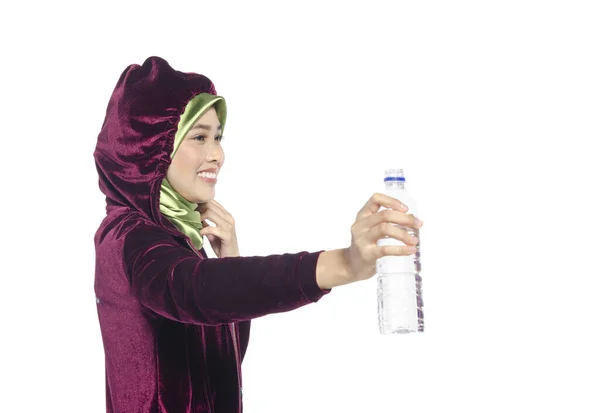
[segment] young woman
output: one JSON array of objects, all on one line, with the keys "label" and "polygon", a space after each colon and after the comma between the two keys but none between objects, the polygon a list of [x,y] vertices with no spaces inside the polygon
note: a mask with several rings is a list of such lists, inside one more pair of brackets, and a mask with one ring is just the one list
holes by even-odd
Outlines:
[{"label": "young woman", "polygon": [[[337,250],[248,257],[239,257],[234,218],[214,198],[218,173],[224,164],[225,156],[221,142],[227,115],[225,99],[217,94],[212,81],[200,74],[175,71],[163,58],[152,56],[141,65],[134,64],[127,67],[120,77],[109,102],[94,154],[101,190],[106,196],[106,214],[94,237],[96,251],[95,288],[98,314],[105,354],[106,408],[109,413],[229,413],[242,411],[241,364],[248,344],[251,319],[268,314],[289,311],[317,301],[334,287],[369,278],[374,275],[376,259],[385,255],[410,255],[417,241],[393,224],[417,227],[421,225],[398,200],[376,192],[359,212],[351,229],[352,241],[349,247]],[[378,247],[375,242],[387,235],[408,244],[400,247]],[[208,258],[202,246],[205,235],[218,258]]]}]

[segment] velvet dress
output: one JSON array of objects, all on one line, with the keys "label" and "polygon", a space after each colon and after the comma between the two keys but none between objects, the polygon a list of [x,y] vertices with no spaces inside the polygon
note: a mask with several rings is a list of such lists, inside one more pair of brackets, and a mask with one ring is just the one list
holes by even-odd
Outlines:
[{"label": "velvet dress", "polygon": [[316,281],[316,263],[321,251],[264,256],[208,258],[203,248],[199,249],[159,211],[160,182],[165,179],[179,119],[187,103],[199,93],[217,94],[213,83],[204,75],[175,71],[164,59],[152,55],[142,65],[132,64],[122,73],[111,96],[94,153],[100,188],[106,199],[106,214],[95,234],[95,291],[98,316],[105,355],[106,413],[242,413],[242,395],[241,364],[248,345],[251,320],[268,314],[289,311],[317,301],[331,290],[321,290]]}]

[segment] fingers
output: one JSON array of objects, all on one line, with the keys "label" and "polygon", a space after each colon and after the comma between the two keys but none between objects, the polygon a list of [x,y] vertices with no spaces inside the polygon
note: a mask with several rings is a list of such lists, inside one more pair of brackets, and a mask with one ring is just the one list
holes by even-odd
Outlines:
[{"label": "fingers", "polygon": [[235,226],[235,222],[232,216],[219,204],[215,200],[211,200],[207,202],[200,205],[197,210],[200,212],[202,218],[208,218],[216,224],[222,226],[232,227]]},{"label": "fingers", "polygon": [[228,214],[226,210],[217,202],[213,199],[210,200],[203,204],[204,205],[204,209],[211,208],[217,210],[222,215],[226,215]]},{"label": "fingers", "polygon": [[408,256],[414,254],[416,251],[416,247],[412,246],[400,246],[384,245],[376,249],[376,259],[386,256]]},{"label": "fingers", "polygon": [[201,217],[204,223],[204,220],[208,219],[214,223],[215,223],[215,225],[223,228],[227,228],[231,227],[231,224],[224,219],[219,213],[212,209],[208,209],[203,212],[201,212]]},{"label": "fingers", "polygon": [[[353,242],[358,248],[366,259],[377,259],[386,255],[411,255],[415,253],[417,249],[413,249],[419,242],[418,238],[413,236],[403,229],[389,222],[382,222],[375,226],[368,231],[358,236],[353,236]],[[377,240],[385,238],[386,236],[403,242],[406,246],[388,245],[377,245]]]},{"label": "fingers", "polygon": [[384,238],[387,236],[403,242],[409,246],[418,244],[419,241],[417,237],[413,236],[403,229],[388,222],[383,222],[371,228],[367,233],[366,232],[363,236],[366,242],[371,243],[376,243],[380,239]]},{"label": "fingers", "polygon": [[357,221],[365,218],[378,212],[381,207],[385,207],[396,210],[405,212],[409,209],[405,207],[403,209],[403,204],[395,198],[386,195],[381,193],[374,193],[371,197],[363,207],[357,214]]},{"label": "fingers", "polygon": [[[364,254],[373,255],[377,258],[388,255],[413,255],[416,251],[415,247],[419,242],[418,238],[411,235],[407,230],[411,228],[420,228],[423,224],[412,214],[406,214],[407,209],[399,200],[380,193],[375,193],[359,212],[356,220],[351,229],[353,241]],[[377,241],[387,237],[402,241],[406,246],[390,245],[377,245]],[[390,209],[379,210],[382,206]]]},{"label": "fingers", "polygon": [[375,214],[364,218],[356,222],[355,224],[357,235],[368,231],[375,226],[383,222],[388,222],[404,226],[418,228],[415,215],[409,214],[405,214],[404,212],[389,209],[383,210]]},{"label": "fingers", "polygon": [[200,231],[200,235],[207,236],[211,235],[214,237],[210,237],[208,238],[218,237],[219,239],[223,239],[223,237],[221,229],[217,227],[213,226],[204,226]]},{"label": "fingers", "polygon": [[212,204],[217,207],[227,214],[228,214],[224,207],[214,199],[213,199],[208,202],[212,203]]}]

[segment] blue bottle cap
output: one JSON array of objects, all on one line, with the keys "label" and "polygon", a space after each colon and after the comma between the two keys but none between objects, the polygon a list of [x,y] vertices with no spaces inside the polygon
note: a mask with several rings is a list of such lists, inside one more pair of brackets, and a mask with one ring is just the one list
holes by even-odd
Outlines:
[{"label": "blue bottle cap", "polygon": [[385,171],[384,178],[384,182],[391,181],[400,181],[404,182],[405,181],[403,169],[386,169]]}]

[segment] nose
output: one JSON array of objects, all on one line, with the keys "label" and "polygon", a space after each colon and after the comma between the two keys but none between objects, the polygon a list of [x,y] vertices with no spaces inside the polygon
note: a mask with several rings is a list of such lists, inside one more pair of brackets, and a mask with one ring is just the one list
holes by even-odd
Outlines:
[{"label": "nose", "polygon": [[223,158],[223,149],[220,144],[216,143],[212,144],[211,148],[208,152],[208,160],[211,161],[217,161],[217,164],[221,162]]}]

